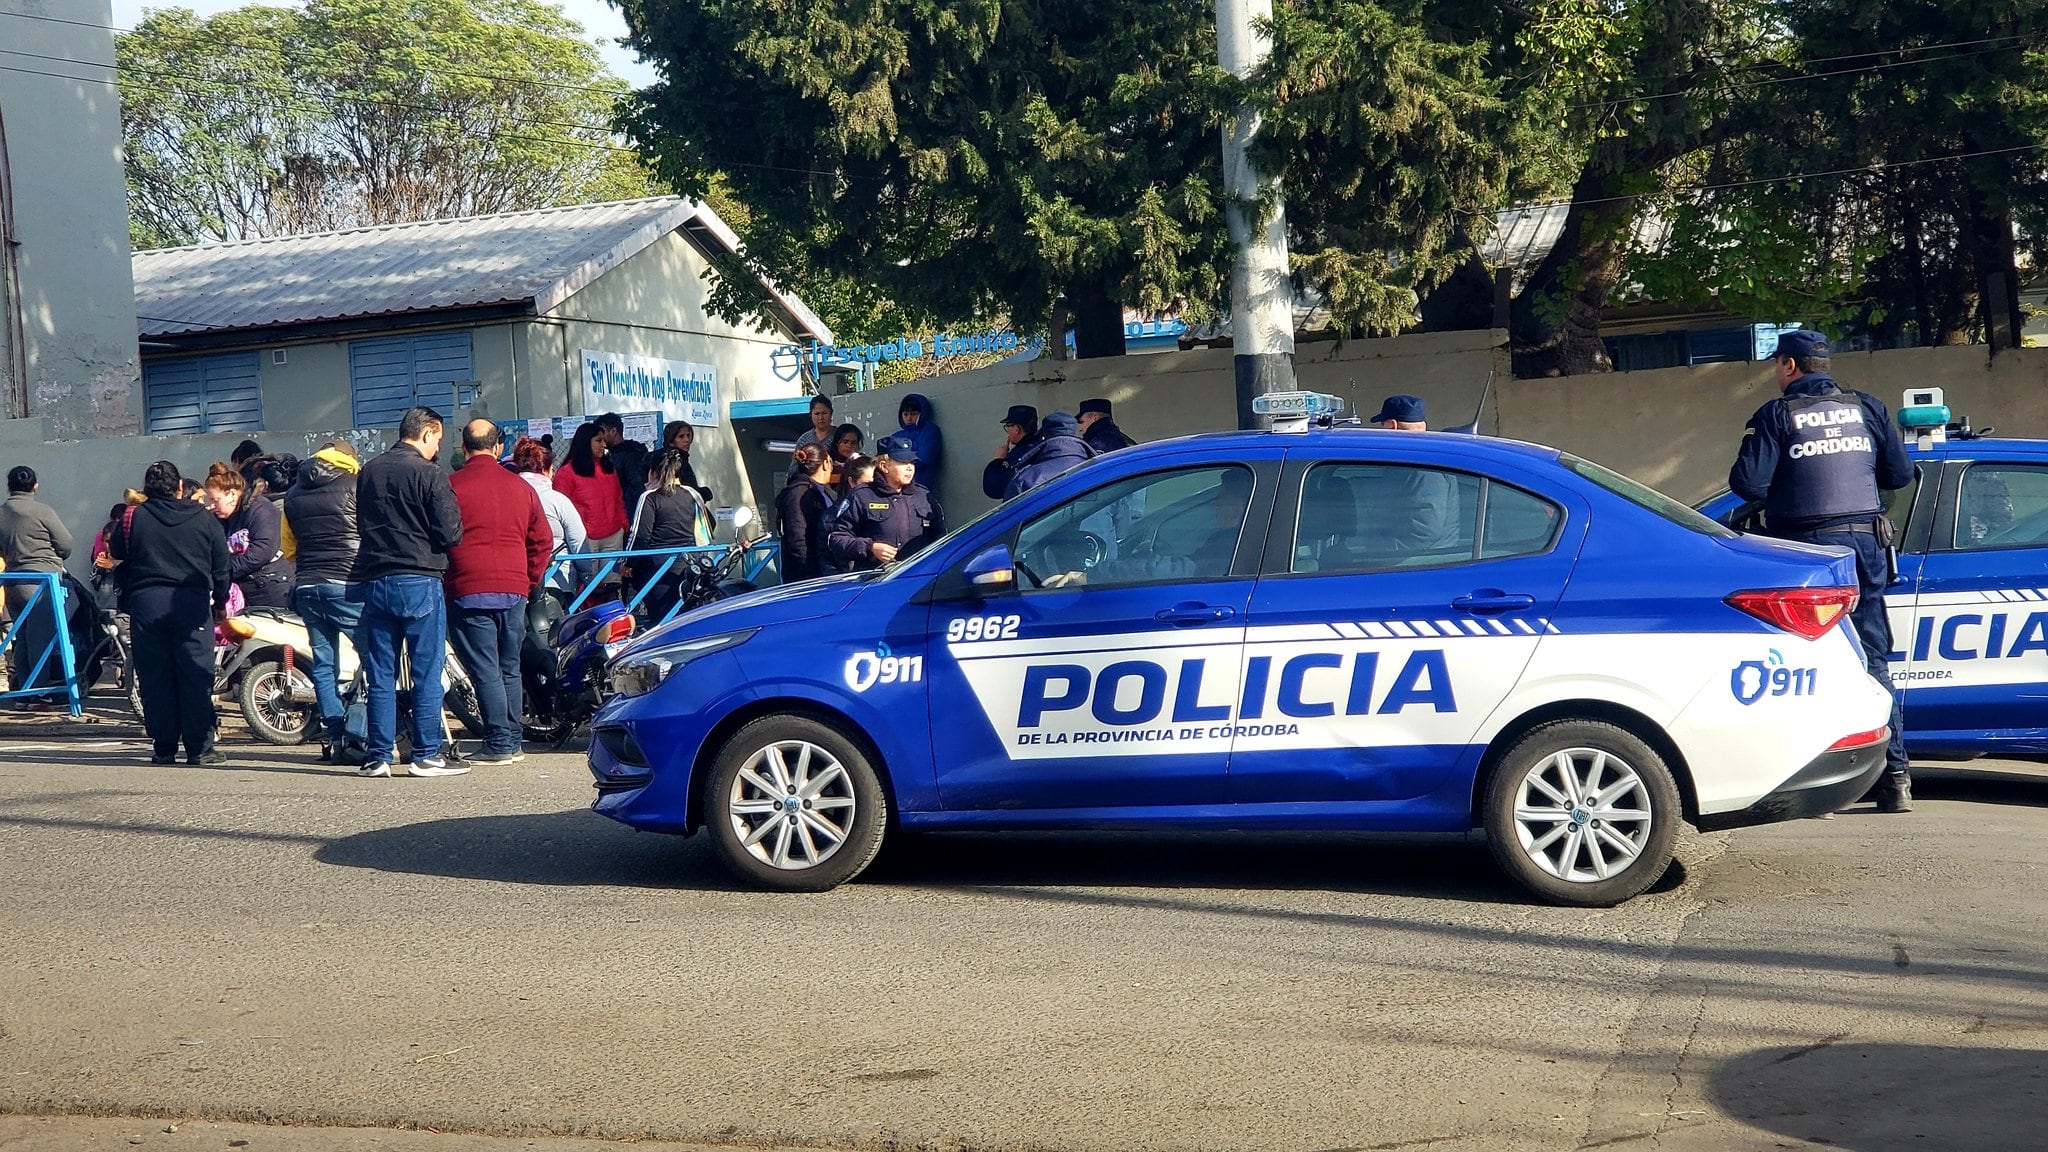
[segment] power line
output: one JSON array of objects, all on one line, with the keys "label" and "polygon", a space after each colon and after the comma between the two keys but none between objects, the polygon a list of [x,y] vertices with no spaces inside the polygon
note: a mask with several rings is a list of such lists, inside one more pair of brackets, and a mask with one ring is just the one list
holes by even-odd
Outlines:
[{"label": "power line", "polygon": [[[1704,193],[1860,174],[1876,174],[1890,170],[2000,155],[2010,155],[2048,150],[2048,141],[2031,144],[1967,152],[1819,171],[1802,172],[1693,186],[1683,190],[1690,193]],[[1584,199],[1556,199],[1519,204],[1505,210],[1487,211],[1459,210],[1462,214],[1477,218],[1495,218],[1503,211],[1544,210],[1575,205],[1595,205],[1652,199],[1661,193],[1639,193]]]},{"label": "power line", "polygon": [[[1906,52],[1920,52],[2001,42],[1998,46],[1942,56],[1893,61],[1859,67],[1772,77],[1751,81],[1722,80],[1699,88],[1679,88],[1651,94],[1566,105],[1564,110],[1577,111],[1614,108],[1692,94],[1739,92],[1789,83],[1886,71],[1897,67],[1922,66],[1952,60],[1969,58],[2030,46],[2025,43],[2001,43],[2008,41],[2029,41],[2036,38],[2034,34],[2015,35],[1934,45],[1890,49],[1831,58],[1804,59],[1784,62],[1784,66],[1821,63]],[[1780,65],[1774,63],[1748,66],[1751,70]]]}]

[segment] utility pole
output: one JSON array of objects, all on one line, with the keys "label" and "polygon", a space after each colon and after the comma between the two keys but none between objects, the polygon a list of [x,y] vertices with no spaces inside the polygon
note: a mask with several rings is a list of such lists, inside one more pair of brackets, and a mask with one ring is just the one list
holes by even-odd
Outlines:
[{"label": "utility pole", "polygon": [[[1223,151],[1227,225],[1235,250],[1230,285],[1236,397],[1239,428],[1258,427],[1251,401],[1261,394],[1294,389],[1293,293],[1285,233],[1285,219],[1278,181],[1266,179],[1251,166],[1247,150],[1259,127],[1259,116],[1247,106],[1233,114],[1225,128]],[[1271,41],[1258,24],[1271,18],[1273,0],[1215,0],[1220,66],[1241,80],[1249,77],[1270,55]],[[1261,221],[1254,219],[1261,196],[1270,192],[1273,210]]]}]

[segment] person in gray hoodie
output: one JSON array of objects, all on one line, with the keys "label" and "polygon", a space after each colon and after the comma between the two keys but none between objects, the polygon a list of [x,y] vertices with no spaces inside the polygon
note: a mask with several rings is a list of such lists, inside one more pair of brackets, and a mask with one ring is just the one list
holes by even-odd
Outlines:
[{"label": "person in gray hoodie", "polygon": [[[54,510],[34,496],[40,486],[33,468],[18,465],[8,472],[8,497],[0,507],[0,555],[8,572],[61,573],[74,547],[74,540]],[[28,676],[54,637],[54,610],[47,598],[24,616],[24,610],[42,586],[31,582],[8,582],[5,601],[11,617],[20,621],[12,658],[11,687],[17,691],[29,688]],[[35,686],[44,687],[62,684],[61,670],[55,657],[46,662]]]}]

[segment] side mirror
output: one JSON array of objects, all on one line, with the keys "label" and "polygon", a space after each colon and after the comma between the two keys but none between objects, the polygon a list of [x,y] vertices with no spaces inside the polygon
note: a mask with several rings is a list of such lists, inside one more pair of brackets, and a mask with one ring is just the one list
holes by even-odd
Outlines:
[{"label": "side mirror", "polygon": [[1014,588],[1016,583],[1015,564],[1007,545],[998,544],[983,551],[968,561],[962,570],[962,576],[969,589],[982,593],[997,592]]}]

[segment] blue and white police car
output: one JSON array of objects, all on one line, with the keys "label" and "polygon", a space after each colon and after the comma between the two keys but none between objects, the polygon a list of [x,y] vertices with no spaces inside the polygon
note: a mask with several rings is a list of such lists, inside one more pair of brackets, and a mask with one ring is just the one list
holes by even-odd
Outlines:
[{"label": "blue and white police car", "polygon": [[[635,641],[614,664],[615,696],[594,719],[595,811],[640,829],[684,834],[705,827],[736,874],[767,888],[820,891],[860,874],[892,829],[1196,828],[1485,832],[1502,867],[1537,896],[1565,904],[1610,905],[1640,893],[1666,870],[1679,822],[1719,828],[1827,813],[1861,796],[1881,769],[1890,700],[1865,671],[1846,617],[1857,593],[1849,554],[1739,534],[1640,484],[1551,448],[1471,436],[1326,427],[1194,436],[1101,456],[1002,505],[889,570],[767,590],[701,609]],[[1293,393],[1275,405],[1312,411],[1331,399]]]},{"label": "blue and white police car", "polygon": [[[1966,421],[1953,423],[1940,389],[1910,389],[1897,414],[1918,473],[1915,483],[1886,496],[1898,554],[1898,571],[1885,599],[1895,645],[1889,656],[1894,684],[1902,692],[1908,752],[1916,757],[1965,760],[1985,756],[2048,755],[2048,441],[1992,437],[1971,432]],[[1725,491],[1699,505],[1702,513],[1743,530],[1767,530],[1758,508]]]}]

